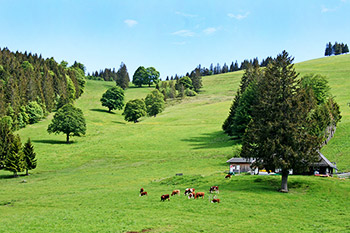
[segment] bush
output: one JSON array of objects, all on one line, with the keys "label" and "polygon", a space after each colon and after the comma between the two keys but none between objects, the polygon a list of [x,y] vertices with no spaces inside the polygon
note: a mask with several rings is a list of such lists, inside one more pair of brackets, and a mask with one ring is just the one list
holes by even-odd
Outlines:
[{"label": "bush", "polygon": [[40,121],[44,116],[44,112],[41,106],[35,101],[30,101],[26,107],[26,112],[28,116],[28,120],[30,124],[36,123]]}]

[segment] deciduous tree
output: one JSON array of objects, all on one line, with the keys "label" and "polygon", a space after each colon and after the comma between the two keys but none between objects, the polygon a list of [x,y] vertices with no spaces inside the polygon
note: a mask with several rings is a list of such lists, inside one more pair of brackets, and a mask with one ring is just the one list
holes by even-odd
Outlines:
[{"label": "deciduous tree", "polygon": [[156,89],[146,96],[145,101],[147,112],[149,116],[154,116],[155,118],[157,114],[161,113],[164,109],[165,104],[164,99],[164,95],[158,90]]},{"label": "deciduous tree", "polygon": [[119,109],[119,110],[123,109],[125,103],[124,102],[124,91],[121,87],[117,86],[109,89],[105,92],[100,100],[102,104],[102,106],[104,106],[108,108],[110,113],[112,110]]},{"label": "deciduous tree", "polygon": [[123,114],[126,121],[132,121],[135,123],[137,123],[139,118],[145,116],[147,113],[147,111],[145,103],[142,99],[133,99],[135,100],[130,100],[126,105]]},{"label": "deciduous tree", "polygon": [[69,137],[72,136],[78,136],[85,135],[86,131],[86,125],[84,116],[82,110],[73,106],[72,104],[66,104],[61,108],[57,111],[53,117],[52,121],[49,125],[47,129],[48,133],[53,133],[57,134],[62,133],[66,134],[66,142],[69,143]]}]

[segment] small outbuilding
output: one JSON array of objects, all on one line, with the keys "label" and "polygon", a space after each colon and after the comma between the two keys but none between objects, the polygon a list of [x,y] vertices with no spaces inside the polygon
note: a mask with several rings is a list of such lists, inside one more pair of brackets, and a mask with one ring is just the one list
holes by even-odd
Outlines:
[{"label": "small outbuilding", "polygon": [[244,158],[232,158],[227,161],[230,165],[230,174],[237,173],[248,172],[252,172],[251,164],[255,161],[255,160],[251,158],[248,159]]},{"label": "small outbuilding", "polygon": [[[293,173],[291,170],[291,174],[299,174],[310,175],[317,174],[328,175],[332,175],[335,169],[336,171],[337,169],[336,164],[331,162],[320,152],[319,153],[319,160],[311,165],[307,171],[299,173]],[[229,163],[230,168],[230,172],[231,174],[235,173],[250,172],[253,174],[259,174],[259,172],[257,168],[251,168],[252,163],[256,160],[252,158],[245,159],[247,158],[232,158],[228,160],[225,162]],[[275,172],[276,172],[280,171],[277,168]]]}]

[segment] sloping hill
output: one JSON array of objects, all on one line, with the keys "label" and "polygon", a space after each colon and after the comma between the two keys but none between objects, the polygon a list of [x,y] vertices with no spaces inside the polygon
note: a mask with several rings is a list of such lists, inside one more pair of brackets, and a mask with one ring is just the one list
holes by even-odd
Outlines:
[{"label": "sloping hill", "polygon": [[[229,108],[243,72],[231,73],[203,78],[204,88],[200,95],[184,100],[180,103],[167,107],[163,113],[154,118],[144,118],[137,124],[125,122],[120,110],[109,114],[101,105],[99,100],[106,89],[115,84],[111,82],[88,81],[85,94],[75,104],[82,108],[87,120],[87,136],[79,138],[72,138],[74,144],[66,145],[64,135],[48,135],[46,129],[53,115],[41,122],[23,129],[19,132],[23,140],[30,136],[34,144],[38,157],[38,168],[28,177],[15,179],[9,178],[12,174],[0,170],[0,227],[6,231],[13,232],[26,231],[24,232],[115,232],[138,231],[150,229],[155,232],[190,232],[197,231],[212,232],[215,225],[215,231],[252,231],[257,232],[266,230],[277,231],[284,229],[291,231],[306,231],[321,230],[339,232],[349,230],[350,226],[343,223],[350,217],[347,207],[350,203],[350,180],[326,179],[322,180],[312,177],[291,177],[289,186],[292,190],[290,194],[281,194],[275,191],[279,188],[280,177],[263,177],[245,176],[235,177],[230,180],[223,179],[224,173],[228,168],[225,162],[232,154],[232,149],[235,143],[222,133],[221,126],[228,114]],[[297,70],[303,74],[311,72],[324,74],[328,76],[333,93],[341,107],[343,117],[333,140],[322,150],[326,156],[344,170],[350,168],[350,157],[348,153],[349,111],[347,104],[349,97],[348,92],[350,83],[347,79],[350,73],[350,55],[343,55],[304,62],[296,65]],[[160,203],[160,196],[178,188],[183,192],[184,188],[192,186],[207,193],[211,185],[219,185],[221,203],[217,205],[211,204],[206,196],[204,200],[189,200],[182,195],[178,197],[172,197],[170,202]],[[148,88],[131,88],[126,91],[126,99],[141,98],[152,90]],[[142,186],[150,195],[140,198],[137,193]],[[182,177],[175,176],[176,173],[184,173]],[[21,179],[26,179],[28,183],[20,183]],[[328,215],[330,209],[337,211]],[[321,216],[317,213],[328,213]]]}]

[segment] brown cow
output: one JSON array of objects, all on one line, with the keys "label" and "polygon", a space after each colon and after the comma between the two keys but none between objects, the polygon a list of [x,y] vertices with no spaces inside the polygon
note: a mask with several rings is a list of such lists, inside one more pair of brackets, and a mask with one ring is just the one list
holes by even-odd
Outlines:
[{"label": "brown cow", "polygon": [[147,192],[142,192],[141,191],[140,196],[143,196],[148,195]]},{"label": "brown cow", "polygon": [[214,199],[210,202],[213,203],[220,203],[220,199]]},{"label": "brown cow", "polygon": [[194,198],[195,196],[195,192],[193,192],[188,195],[188,199]]},{"label": "brown cow", "polygon": [[231,174],[228,174],[224,177],[227,178],[231,178]]},{"label": "brown cow", "polygon": [[219,193],[219,189],[218,186],[214,186],[210,187],[210,188],[209,192],[212,193],[214,192]]},{"label": "brown cow", "polygon": [[144,188],[141,188],[140,191],[140,193],[144,192]]},{"label": "brown cow", "polygon": [[164,201],[168,199],[169,202],[170,200],[169,194],[166,194],[161,196],[161,201]]},{"label": "brown cow", "polygon": [[170,195],[172,196],[176,195],[180,195],[180,190],[173,190],[172,194]]},{"label": "brown cow", "polygon": [[191,193],[195,191],[195,189],[193,188],[186,188],[184,195],[190,194]]},{"label": "brown cow", "polygon": [[195,195],[195,199],[199,198],[197,197],[202,197],[203,200],[204,198],[205,193],[203,192],[197,192]]}]

